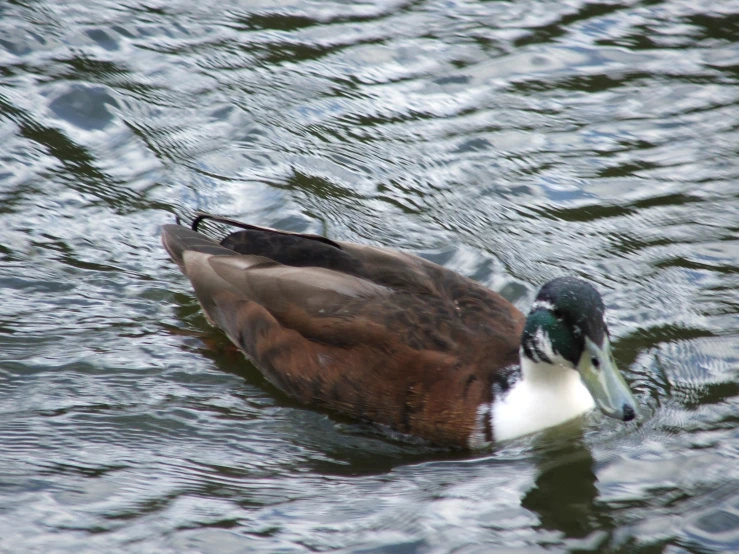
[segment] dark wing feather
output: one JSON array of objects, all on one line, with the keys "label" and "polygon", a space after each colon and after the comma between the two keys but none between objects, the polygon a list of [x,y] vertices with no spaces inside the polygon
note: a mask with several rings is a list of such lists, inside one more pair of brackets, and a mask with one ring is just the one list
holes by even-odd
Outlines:
[{"label": "dark wing feather", "polygon": [[228,235],[220,245],[201,234],[176,224],[163,226],[163,244],[190,280],[208,318],[248,355],[269,380],[289,394],[309,404],[324,406],[443,444],[464,446],[475,424],[477,406],[489,401],[496,370],[518,362],[518,347],[524,316],[502,297],[480,285],[421,258],[376,247],[319,241],[310,237],[253,228]]}]

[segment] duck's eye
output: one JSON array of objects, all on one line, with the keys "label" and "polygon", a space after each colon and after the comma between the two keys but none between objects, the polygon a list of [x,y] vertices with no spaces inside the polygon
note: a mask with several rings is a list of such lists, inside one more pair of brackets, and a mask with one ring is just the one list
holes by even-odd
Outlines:
[{"label": "duck's eye", "polygon": [[600,366],[600,359],[597,357],[592,357],[592,364],[597,370]]},{"label": "duck's eye", "polygon": [[563,317],[561,310],[557,308],[555,308],[552,312],[555,318],[559,320],[561,320]]}]

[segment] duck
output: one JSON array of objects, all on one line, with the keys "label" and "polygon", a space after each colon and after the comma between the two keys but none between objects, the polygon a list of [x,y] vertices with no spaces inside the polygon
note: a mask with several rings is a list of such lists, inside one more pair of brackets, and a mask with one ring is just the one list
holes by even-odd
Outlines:
[{"label": "duck", "polygon": [[[542,285],[527,316],[499,294],[470,279],[416,255],[381,247],[334,240],[319,235],[290,232],[244,223],[230,218],[197,212],[189,227],[179,222],[162,226],[161,237],[167,253],[189,280],[207,320],[225,334],[274,386],[306,406],[332,411],[434,444],[459,449],[479,449],[556,426],[598,408],[607,416],[627,422],[636,418],[639,406],[614,360],[602,297],[593,285],[575,276],[558,277]],[[199,228],[205,220],[231,228],[215,238]]]}]

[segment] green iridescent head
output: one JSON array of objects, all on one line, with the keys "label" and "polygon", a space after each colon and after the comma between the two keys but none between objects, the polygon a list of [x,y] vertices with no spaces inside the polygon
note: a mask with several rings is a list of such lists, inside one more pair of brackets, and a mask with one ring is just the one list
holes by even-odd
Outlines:
[{"label": "green iridescent head", "polygon": [[597,290],[587,282],[573,277],[556,278],[544,285],[535,299],[525,325],[522,337],[522,355],[533,363],[567,367],[578,371],[583,382],[590,392],[596,404],[606,415],[626,421],[634,419],[637,411],[637,403],[617,367],[612,354],[603,301]]}]

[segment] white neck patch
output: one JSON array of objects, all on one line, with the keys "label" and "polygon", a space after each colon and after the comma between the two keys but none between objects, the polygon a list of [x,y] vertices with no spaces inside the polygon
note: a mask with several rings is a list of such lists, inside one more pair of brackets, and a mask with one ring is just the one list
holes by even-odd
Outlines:
[{"label": "white neck patch", "polygon": [[496,441],[508,440],[558,425],[594,409],[595,403],[590,393],[582,382],[577,371],[563,365],[555,365],[533,362],[521,355],[522,378],[504,396],[495,398],[490,413],[493,434]]}]

